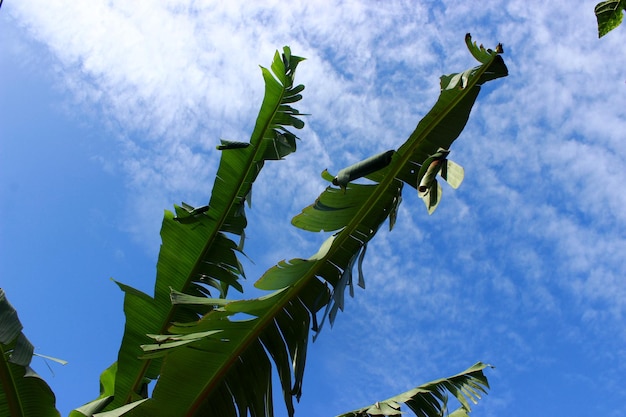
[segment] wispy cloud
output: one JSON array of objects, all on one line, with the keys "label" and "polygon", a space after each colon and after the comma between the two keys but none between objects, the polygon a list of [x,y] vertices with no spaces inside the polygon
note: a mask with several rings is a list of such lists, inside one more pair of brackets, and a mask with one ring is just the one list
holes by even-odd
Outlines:
[{"label": "wispy cloud", "polygon": [[[56,57],[58,78],[79,102],[95,106],[117,127],[120,167],[128,177],[131,211],[145,213],[132,227],[135,235],[155,245],[161,209],[180,199],[200,204],[207,200],[219,156],[213,149],[219,138],[246,140],[264,91],[257,65],[269,65],[274,50],[289,43],[294,53],[307,57],[296,78],[308,86],[298,109],[309,114],[298,153],[279,163],[269,163],[254,191],[249,240],[260,270],[283,257],[311,255],[320,239],[292,229],[269,242],[264,237],[288,226],[289,218],[311,203],[325,185],[318,175],[325,168],[335,171],[374,153],[399,146],[438,97],[438,75],[475,65],[462,43],[467,30],[488,47],[503,41],[510,77],[486,86],[451,157],[466,168],[466,181],[459,190],[444,189],[443,203],[430,219],[415,195],[405,198],[396,231],[379,234],[367,254],[368,291],[360,292],[337,322],[349,321],[352,333],[341,340],[352,347],[339,357],[377,381],[362,393],[363,400],[384,387],[407,388],[407,383],[438,375],[443,363],[466,366],[461,359],[493,355],[512,368],[534,356],[541,362],[554,334],[592,350],[615,336],[623,343],[626,297],[624,249],[626,148],[622,142],[626,124],[626,79],[624,75],[623,37],[610,35],[598,43],[591,4],[574,7],[564,0],[544,3],[485,1],[479,5],[451,0],[424,3],[343,1],[330,7],[327,2],[266,2],[258,4],[169,1],[164,2],[78,1],[56,3],[22,0],[5,9]],[[510,391],[499,397],[498,408],[512,400]],[[623,355],[606,359],[625,367]],[[553,329],[543,324],[551,321],[561,323]],[[341,370],[357,378],[345,363]],[[255,244],[262,241],[264,254]]]}]

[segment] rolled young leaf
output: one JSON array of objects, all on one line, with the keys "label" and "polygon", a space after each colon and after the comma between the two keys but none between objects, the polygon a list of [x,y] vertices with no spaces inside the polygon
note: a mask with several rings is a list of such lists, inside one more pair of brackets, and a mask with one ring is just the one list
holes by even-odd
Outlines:
[{"label": "rolled young leaf", "polygon": [[432,214],[438,205],[441,197],[441,188],[436,179],[436,175],[439,174],[455,189],[459,187],[463,180],[464,176],[464,171],[462,167],[455,163],[447,159],[447,155],[451,152],[440,147],[437,152],[426,159],[422,165],[418,174],[418,195],[425,203],[429,214]]},{"label": "rolled young leaf", "polygon": [[373,156],[355,164],[341,170],[339,172],[332,182],[334,185],[338,185],[345,189],[348,183],[356,179],[361,178],[380,170],[389,165],[395,152],[394,150],[390,150]]},{"label": "rolled young leaf", "polygon": [[418,174],[418,194],[421,198],[430,188],[431,184],[441,169],[446,158],[450,151],[440,148],[439,148],[437,152],[425,160],[422,165]]},{"label": "rolled young leaf", "polygon": [[217,146],[216,147],[217,150],[223,150],[238,149],[247,148],[251,144],[247,142],[242,142],[223,140],[224,139],[220,140],[221,144]]}]

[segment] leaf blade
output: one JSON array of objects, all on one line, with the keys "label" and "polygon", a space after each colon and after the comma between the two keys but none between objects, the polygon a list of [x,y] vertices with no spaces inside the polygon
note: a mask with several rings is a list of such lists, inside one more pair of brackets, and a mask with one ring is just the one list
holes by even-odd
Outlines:
[{"label": "leaf blade", "polygon": [[378,401],[373,404],[341,414],[336,417],[358,417],[399,415],[401,413],[400,404],[404,403],[416,416],[431,417],[439,417],[445,413],[447,406],[446,392],[451,394],[463,405],[450,416],[466,416],[471,410],[468,400],[476,404],[480,396],[478,391],[486,393],[489,386],[487,379],[483,372],[484,369],[493,366],[478,362],[471,367],[455,375],[445,378],[434,380],[387,399]]},{"label": "leaf blade", "polygon": [[[303,127],[299,112],[287,105],[298,101],[303,86],[292,87],[297,64],[303,60],[285,47],[283,56],[288,55],[291,59],[285,60],[276,52],[270,69],[285,71],[280,75],[262,67],[261,71],[265,84],[265,93],[248,146],[227,142],[221,156],[213,190],[208,206],[196,209],[185,204],[175,207],[175,213],[166,211],[161,230],[162,244],[157,265],[157,277],[153,297],[118,283],[125,294],[124,308],[127,319],[124,335],[118,356],[114,400],[104,410],[111,410],[145,397],[145,384],[159,375],[162,359],[138,360],[142,353],[140,346],[152,343],[146,335],[166,333],[171,322],[183,322],[197,319],[202,307],[198,305],[181,304],[171,305],[170,289],[199,297],[207,295],[209,286],[218,289],[221,297],[225,297],[229,287],[243,289],[237,281],[244,275],[236,255],[243,245],[234,243],[226,234],[238,235],[242,239],[247,222],[243,204],[250,199],[251,188],[266,160],[281,159],[295,150],[295,135],[288,130]],[[204,313],[214,307],[206,304]]]},{"label": "leaf blade", "polygon": [[0,287],[0,387],[0,415],[26,417],[56,417],[61,416],[55,406],[55,395],[43,379],[32,370],[29,365],[33,355],[34,348],[22,332],[23,327],[18,317],[17,312],[7,299],[6,294]]},{"label": "leaf blade", "polygon": [[598,3],[595,7],[594,10],[596,17],[598,29],[598,37],[601,38],[619,26],[623,20],[623,12],[626,11],[626,0],[609,0]]}]

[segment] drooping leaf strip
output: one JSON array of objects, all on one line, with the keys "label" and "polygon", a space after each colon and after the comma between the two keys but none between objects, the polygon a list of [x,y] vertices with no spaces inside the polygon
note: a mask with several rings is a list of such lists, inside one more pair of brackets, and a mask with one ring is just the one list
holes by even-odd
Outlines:
[{"label": "drooping leaf strip", "polygon": [[398,416],[402,414],[401,404],[405,404],[417,417],[439,417],[444,415],[447,411],[448,393],[452,394],[462,406],[455,413],[459,415],[467,415],[471,410],[470,402],[476,404],[482,394],[486,394],[489,387],[488,381],[483,372],[489,365],[479,362],[466,370],[453,376],[432,381],[386,400],[376,402],[368,406],[342,414],[336,417],[362,417],[385,416]]},{"label": "drooping leaf strip", "polygon": [[[158,377],[162,359],[139,360],[142,353],[140,346],[150,344],[151,340],[146,334],[164,334],[172,322],[196,320],[214,307],[205,305],[173,305],[170,300],[170,289],[200,297],[211,297],[211,287],[218,289],[221,297],[226,296],[228,287],[243,290],[238,280],[244,273],[235,253],[242,249],[246,221],[244,205],[249,199],[252,185],[267,160],[279,160],[296,150],[296,136],[290,128],[302,129],[301,112],[290,106],[302,98],[303,85],[294,85],[296,67],[304,58],[292,55],[289,48],[285,47],[281,56],[277,51],[269,69],[261,67],[265,85],[265,94],[248,147],[222,142],[223,149],[209,205],[196,209],[188,205],[175,206],[175,214],[166,210],[161,230],[162,243],[158,261],[154,298],[118,282],[125,294],[124,305],[126,324],[116,368],[111,368],[115,376],[114,400],[103,409],[110,410],[146,397],[146,383]],[[238,244],[232,241],[227,234],[238,235],[242,241]],[[102,392],[98,400],[110,396],[110,392]]]},{"label": "drooping leaf strip", "polygon": [[[293,415],[293,397],[300,397],[310,327],[317,328],[317,313],[331,302],[342,308],[344,287],[352,282],[345,276],[385,219],[397,212],[403,181],[417,188],[417,172],[421,164],[440,147],[448,149],[464,127],[482,83],[508,75],[499,52],[477,47],[468,36],[466,42],[472,53],[483,64],[464,72],[441,77],[442,92],[437,102],[405,143],[393,155],[389,165],[367,177],[378,183],[370,185],[348,183],[345,191],[329,186],[314,203],[292,221],[296,226],[310,231],[337,230],[312,258],[282,261],[267,271],[255,285],[261,289],[277,291],[259,299],[234,301],[211,311],[198,321],[173,326],[169,331],[178,334],[195,334],[215,330],[221,331],[214,337],[202,338],[185,346],[151,351],[151,355],[165,354],[162,371],[152,397],[127,415],[138,416],[166,416],[173,412],[186,416],[215,415],[226,417],[246,415],[269,416],[272,408],[270,356],[276,366],[289,416]],[[324,178],[332,182],[333,176],[325,172]]]},{"label": "drooping leaf strip", "polygon": [[4,290],[0,288],[0,415],[15,417],[57,417],[61,415],[55,407],[55,397],[52,391],[45,381],[29,367],[33,354],[34,348],[22,332],[23,327],[15,310],[6,297]]}]

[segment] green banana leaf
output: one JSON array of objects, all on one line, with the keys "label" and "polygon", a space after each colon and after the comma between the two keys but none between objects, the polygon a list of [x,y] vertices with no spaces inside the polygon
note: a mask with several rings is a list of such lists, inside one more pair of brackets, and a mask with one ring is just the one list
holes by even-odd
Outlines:
[{"label": "green banana leaf", "polygon": [[470,402],[476,404],[481,398],[481,394],[486,394],[489,387],[487,379],[483,373],[484,369],[490,366],[479,362],[466,370],[453,376],[432,381],[388,399],[380,401],[362,408],[344,413],[336,417],[350,417],[399,416],[405,413],[401,409],[401,404],[405,404],[417,417],[442,417],[447,411],[448,393],[452,394],[460,403],[461,407],[448,415],[452,417],[458,417],[467,416],[471,410]]},{"label": "green banana leaf", "polygon": [[[302,98],[303,85],[294,85],[296,67],[304,58],[292,55],[289,48],[285,47],[282,54],[276,53],[269,69],[261,67],[265,85],[265,95],[248,146],[238,145],[231,141],[221,141],[222,154],[210,200],[208,206],[194,208],[184,203],[175,207],[175,212],[166,211],[161,230],[162,243],[157,264],[157,273],[154,297],[117,282],[125,294],[124,305],[126,324],[117,362],[102,375],[110,381],[106,385],[101,378],[101,393],[97,399],[74,411],[73,415],[88,415],[97,411],[108,411],[147,398],[147,384],[159,376],[162,358],[139,359],[143,352],[140,346],[153,343],[148,334],[164,334],[172,322],[185,322],[195,320],[212,310],[214,306],[194,304],[172,304],[170,297],[171,290],[199,297],[211,297],[215,291],[218,297],[225,297],[230,287],[243,291],[239,279],[245,275],[236,254],[243,250],[244,232],[246,226],[245,203],[249,204],[252,185],[267,160],[279,160],[296,150],[296,135],[288,129],[304,127],[300,112],[291,106]],[[228,235],[240,236],[240,242],[234,242]]]},{"label": "green banana leaf", "polygon": [[44,417],[61,416],[55,406],[55,397],[52,391],[45,381],[30,368],[34,348],[22,332],[23,327],[19,320],[17,313],[6,297],[4,290],[0,288],[0,352],[1,356],[0,361],[0,415],[15,417]]},{"label": "green banana leaf", "polygon": [[[345,289],[352,288],[352,269],[355,263],[359,268],[359,283],[362,283],[361,265],[367,244],[388,216],[391,227],[396,215],[404,183],[418,189],[418,173],[423,162],[440,148],[448,149],[463,129],[482,84],[507,75],[508,71],[500,55],[502,51],[500,45],[493,51],[475,45],[468,34],[466,42],[471,54],[482,64],[461,73],[441,77],[441,94],[433,109],[427,114],[404,144],[376,172],[362,171],[374,184],[339,183],[341,189],[330,185],[314,203],[293,219],[292,223],[303,229],[313,231],[335,231],[311,258],[282,261],[267,271],[254,285],[258,288],[275,292],[257,299],[232,301],[225,304],[207,304],[213,308],[199,320],[175,323],[167,332],[182,340],[194,340],[183,345],[144,343],[147,359],[163,358],[161,372],[151,397],[126,414],[130,416],[217,416],[224,417],[248,415],[269,416],[273,415],[272,384],[272,361],[276,368],[289,416],[294,414],[293,398],[300,398],[310,328],[317,332],[322,328],[316,317],[323,308],[331,323],[343,306]],[[173,292],[177,302],[190,306],[206,306],[194,298],[179,297]],[[326,172],[322,175],[331,185],[335,177]],[[168,334],[163,332],[163,341],[167,341]]]},{"label": "green banana leaf", "polygon": [[597,4],[594,9],[597,21],[598,31],[598,37],[601,38],[620,25],[623,20],[623,15],[626,10],[626,0],[609,0],[607,1],[603,1]]}]

